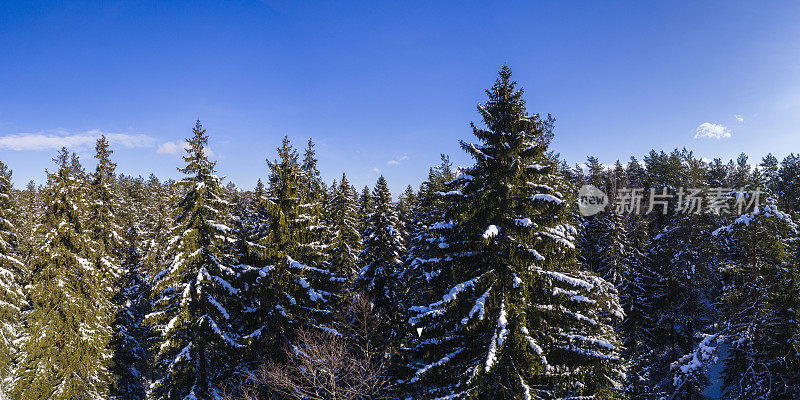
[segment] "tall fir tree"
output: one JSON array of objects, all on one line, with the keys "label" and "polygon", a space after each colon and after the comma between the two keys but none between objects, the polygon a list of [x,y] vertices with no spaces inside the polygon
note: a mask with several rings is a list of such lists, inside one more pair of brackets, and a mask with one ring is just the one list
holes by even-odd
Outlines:
[{"label": "tall fir tree", "polygon": [[263,363],[270,361],[280,362],[283,351],[293,343],[294,335],[298,329],[312,329],[319,326],[319,322],[326,319],[327,313],[324,304],[330,298],[329,294],[315,289],[309,278],[310,273],[325,274],[325,270],[304,264],[298,260],[306,257],[310,236],[309,218],[302,213],[306,208],[303,204],[305,174],[298,160],[298,155],[286,136],[278,150],[278,160],[267,161],[270,171],[268,187],[256,207],[256,214],[265,220],[258,222],[252,237],[246,269],[242,278],[246,302],[242,316],[242,334],[247,343],[244,360],[247,369],[256,369]]},{"label": "tall fir tree", "polygon": [[723,295],[723,317],[728,357],[724,361],[724,386],[727,397],[737,399],[761,399],[800,398],[800,326],[797,322],[800,311],[800,270],[797,265],[793,247],[797,232],[797,227],[789,215],[778,210],[773,200],[766,205],[738,217],[730,224],[714,231],[714,236],[720,239],[725,260],[722,270],[725,281],[725,291]]},{"label": "tall fir tree", "polygon": [[701,399],[709,383],[707,375],[693,374],[678,388],[674,383],[673,364],[697,347],[708,334],[715,334],[716,309],[714,305],[720,283],[710,234],[718,223],[719,216],[708,212],[708,194],[710,189],[727,183],[727,167],[719,160],[707,164],[685,149],[669,153],[652,151],[645,159],[648,174],[644,190],[659,194],[666,188],[673,191],[674,201],[670,202],[665,213],[658,205],[647,215],[650,238],[646,245],[646,257],[650,272],[654,272],[657,283],[648,289],[646,302],[650,305],[652,327],[646,332],[650,338],[645,370],[639,371],[644,378],[639,390],[656,398],[671,396],[677,399]]},{"label": "tall fir tree", "polygon": [[446,189],[446,184],[454,179],[455,175],[452,170],[452,164],[447,156],[441,155],[441,165],[430,169],[427,180],[421,184],[411,218],[415,222],[409,232],[408,250],[406,256],[403,278],[408,284],[407,297],[403,300],[406,309],[418,303],[431,296],[429,282],[441,269],[436,265],[445,257],[446,247],[439,247],[439,243],[448,243],[446,237],[453,224],[442,222],[447,210],[451,204],[448,196],[442,195]]},{"label": "tall fir tree", "polygon": [[580,269],[575,258],[575,230],[566,217],[567,203],[560,191],[566,189],[554,171],[556,162],[545,154],[552,135],[552,119],[527,114],[521,92],[511,80],[511,71],[504,65],[494,86],[488,91],[489,101],[478,108],[487,128],[472,127],[481,144],[462,143],[462,147],[477,161],[449,184],[448,194],[456,202],[444,219],[453,221],[452,241],[439,243],[447,252],[448,261],[439,265],[440,271],[430,282],[438,292],[438,300],[414,309],[419,313],[412,320],[420,335],[414,346],[416,372],[410,380],[418,398],[474,398],[513,399],[577,397],[612,398],[621,386],[620,345],[613,328],[622,315],[614,287],[600,278]]},{"label": "tall fir tree", "polygon": [[344,284],[346,279],[338,275],[336,267],[328,262],[332,236],[331,229],[324,214],[328,193],[317,166],[317,160],[313,141],[309,138],[301,166],[299,200],[298,248],[294,257],[307,267],[306,272],[310,285],[324,296],[324,301],[317,302],[316,305],[320,312],[317,318],[317,323],[326,324],[330,319],[331,307],[342,300],[346,289]]},{"label": "tall fir tree", "polygon": [[778,204],[781,209],[792,214],[800,212],[800,204],[797,200],[800,196],[800,184],[796,177],[800,175],[800,155],[796,155],[792,152],[782,160],[778,173],[777,182]]},{"label": "tall fir tree", "polygon": [[12,220],[13,209],[11,200],[12,190],[11,179],[12,171],[0,160],[0,398],[4,398],[13,380],[12,374],[17,356],[17,346],[15,342],[20,336],[20,315],[25,305],[25,298],[21,285],[23,281],[24,264],[19,257],[17,231]]},{"label": "tall fir tree", "polygon": [[387,350],[396,352],[398,340],[402,337],[405,312],[402,308],[402,303],[404,286],[400,280],[403,264],[402,260],[405,250],[402,236],[399,228],[401,224],[396,211],[392,202],[392,197],[385,179],[382,175],[378,180],[371,196],[374,203],[374,209],[367,217],[363,240],[363,249],[360,256],[361,267],[356,283],[356,288],[367,295],[370,300],[374,305],[375,312],[383,315],[390,325],[384,335],[387,342]]},{"label": "tall fir tree", "polygon": [[416,208],[417,195],[411,185],[408,185],[404,192],[400,195],[396,205],[396,209],[400,223],[399,227],[404,243],[408,243],[410,239],[410,235],[416,230],[416,225],[417,223],[414,216],[414,212]]},{"label": "tall fir tree", "polygon": [[112,333],[107,314],[112,305],[104,293],[102,274],[89,258],[91,252],[81,216],[79,170],[75,157],[71,159],[66,149],[62,149],[57,158],[58,172],[48,175],[48,185],[45,197],[46,211],[39,227],[45,242],[36,252],[31,262],[31,276],[27,291],[31,309],[24,313],[25,332],[21,340],[21,358],[12,389],[12,398],[64,400],[80,398],[107,399],[112,378],[108,369],[112,354],[109,347]]},{"label": "tall fir tree", "polygon": [[117,284],[121,276],[121,268],[119,264],[119,253],[122,248],[122,240],[117,223],[115,194],[112,186],[115,180],[115,172],[116,164],[111,161],[110,157],[113,152],[105,136],[101,136],[96,143],[96,151],[95,158],[99,161],[92,177],[88,195],[89,201],[89,212],[87,223],[91,240],[92,259],[103,276],[104,284],[111,297],[118,291]]},{"label": "tall fir tree", "polygon": [[338,275],[345,278],[351,283],[358,273],[359,253],[362,247],[362,239],[359,231],[357,197],[355,190],[350,184],[344,173],[340,182],[334,188],[331,201],[329,213],[331,221],[332,238],[329,252],[330,256],[329,262]]},{"label": "tall fir tree", "polygon": [[149,285],[142,271],[142,257],[139,238],[139,230],[134,224],[126,228],[125,240],[126,248],[123,255],[122,265],[124,273],[120,278],[120,289],[113,299],[118,310],[114,323],[114,336],[112,343],[114,354],[112,371],[117,379],[112,392],[113,397],[122,400],[146,400],[147,384],[151,379],[151,358],[149,349],[152,335],[148,326],[144,323],[144,319],[151,309],[151,294]]},{"label": "tall fir tree", "polygon": [[156,366],[158,378],[152,386],[151,398],[162,400],[185,399],[208,399],[216,397],[218,388],[234,367],[231,363],[232,349],[240,346],[235,335],[231,334],[231,307],[238,293],[231,283],[235,279],[236,271],[227,264],[227,258],[220,249],[225,244],[229,229],[225,224],[227,203],[221,196],[220,178],[215,175],[215,163],[208,160],[206,152],[209,136],[197,120],[184,157],[187,166],[178,170],[187,176],[177,184],[185,193],[176,206],[175,223],[169,250],[170,261],[153,279],[153,294],[155,299],[152,313],[147,316],[158,336],[156,351]]},{"label": "tall fir tree", "polygon": [[362,190],[361,194],[358,201],[358,212],[360,228],[360,231],[363,237],[366,226],[367,217],[373,212],[374,208],[374,204],[369,186],[365,186]]}]

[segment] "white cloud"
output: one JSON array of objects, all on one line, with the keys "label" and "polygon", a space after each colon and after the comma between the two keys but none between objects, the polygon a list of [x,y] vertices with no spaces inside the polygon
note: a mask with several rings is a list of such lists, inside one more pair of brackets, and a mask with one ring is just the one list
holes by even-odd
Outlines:
[{"label": "white cloud", "polygon": [[705,138],[718,139],[726,139],[731,137],[731,130],[720,124],[714,124],[706,122],[696,128],[695,139]]},{"label": "white cloud", "polygon": [[734,116],[735,118],[738,122],[744,122],[744,117],[741,115],[738,114]]},{"label": "white cloud", "polygon": [[379,173],[380,171],[381,170],[376,167],[374,167],[373,170],[375,173]]},{"label": "white cloud", "polygon": [[104,134],[112,145],[129,148],[155,147],[156,140],[148,135],[142,134],[110,133],[105,133],[99,130],[91,130],[85,132],[73,134],[66,131],[34,133],[23,133],[0,136],[0,150],[27,151],[38,151],[55,150],[66,147],[76,151],[93,148],[98,138]]},{"label": "white cloud", "polygon": [[405,154],[400,157],[390,160],[387,163],[387,165],[397,165],[401,164],[401,162],[409,159],[408,155]]},{"label": "white cloud", "polygon": [[163,143],[156,149],[157,153],[163,155],[176,155],[183,154],[184,150],[188,148],[188,144],[184,141],[172,141]]},{"label": "white cloud", "polygon": [[[184,140],[179,140],[177,141],[171,141],[165,142],[159,145],[156,152],[161,155],[172,155],[174,156],[187,154],[185,150],[189,149],[189,144]],[[209,147],[205,147],[205,154],[210,157],[214,157],[214,153]]]}]

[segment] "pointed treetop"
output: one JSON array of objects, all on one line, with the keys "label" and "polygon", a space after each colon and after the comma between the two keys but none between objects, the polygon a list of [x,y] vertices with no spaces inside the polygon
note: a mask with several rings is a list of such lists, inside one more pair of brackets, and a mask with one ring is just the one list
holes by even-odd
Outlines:
[{"label": "pointed treetop", "polygon": [[179,168],[179,171],[188,175],[193,175],[200,178],[213,174],[215,171],[215,163],[208,160],[205,150],[208,144],[208,137],[205,130],[198,119],[193,130],[193,137],[185,141],[189,147],[185,149],[187,154],[183,157],[187,165],[185,168]]},{"label": "pointed treetop", "polygon": [[110,145],[104,134],[96,141],[96,153],[95,158],[98,160],[98,164],[96,168],[97,173],[105,177],[109,177],[113,176],[116,165],[116,163],[111,162],[110,156],[114,152],[110,149]]},{"label": "pointed treetop", "polygon": [[60,169],[64,169],[68,168],[70,160],[70,154],[66,147],[62,147],[59,151],[57,155],[52,160]]},{"label": "pointed treetop", "polygon": [[309,138],[306,149],[304,155],[303,163],[302,168],[304,171],[309,172],[313,175],[318,175],[317,164],[318,161],[315,156],[316,152],[314,149],[315,144],[311,138]]}]

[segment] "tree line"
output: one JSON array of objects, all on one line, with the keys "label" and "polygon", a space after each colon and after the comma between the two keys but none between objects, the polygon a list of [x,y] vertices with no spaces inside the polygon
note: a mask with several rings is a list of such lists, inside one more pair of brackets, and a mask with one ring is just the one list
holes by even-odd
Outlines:
[{"label": "tree line", "polygon": [[[792,154],[780,162],[769,154],[754,168],[743,153],[736,161],[704,161],[687,150],[661,151],[608,168],[590,156],[584,168],[569,165],[550,148],[555,122],[551,116],[527,112],[523,94],[505,66],[478,109],[482,124],[471,124],[474,140],[459,143],[475,163],[456,169],[445,155],[416,190],[410,186],[395,202],[384,178],[358,192],[345,175],[328,185],[321,177],[312,140],[301,155],[286,137],[266,166],[266,180],[250,191],[223,184],[207,154],[208,134],[198,120],[188,140],[181,181],[118,175],[107,138],[97,139],[95,171],[87,172],[75,153],[62,148],[44,185],[13,189],[10,169],[0,161],[0,399],[46,399],[706,399],[717,380],[726,399],[782,399],[800,397],[800,250],[796,221],[800,213],[800,157]],[[579,214],[575,192],[586,183],[600,188],[613,199],[621,187],[674,192],[681,188],[740,188],[722,194],[733,200],[745,190],[763,192],[760,205],[744,212],[686,213],[680,201],[652,212],[619,213],[612,207],[591,217]]]}]

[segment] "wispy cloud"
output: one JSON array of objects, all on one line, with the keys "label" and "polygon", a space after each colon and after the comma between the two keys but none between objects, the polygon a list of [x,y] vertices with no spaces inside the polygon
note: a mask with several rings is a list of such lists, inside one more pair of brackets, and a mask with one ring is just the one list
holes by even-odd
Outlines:
[{"label": "wispy cloud", "polygon": [[741,115],[738,114],[734,116],[738,123],[739,122],[744,122],[744,117]]},{"label": "wispy cloud", "polygon": [[188,144],[184,141],[172,141],[163,143],[157,148],[156,153],[163,155],[178,155],[184,153],[184,150],[188,148]]},{"label": "wispy cloud", "polygon": [[400,165],[402,161],[408,160],[409,159],[408,155],[404,154],[404,155],[388,161],[387,164],[388,165]]},{"label": "wispy cloud", "polygon": [[[171,141],[165,142],[159,145],[156,152],[161,155],[170,155],[174,156],[186,154],[185,150],[189,148],[189,144],[184,140],[179,140],[177,141]],[[207,146],[205,149],[205,154],[210,157],[214,156],[214,152]]]},{"label": "wispy cloud", "polygon": [[726,139],[731,137],[731,130],[720,124],[716,124],[705,122],[696,128],[695,139],[707,138],[714,139]]},{"label": "wispy cloud", "polygon": [[96,141],[101,135],[105,135],[112,145],[127,148],[138,148],[155,147],[156,139],[150,136],[143,134],[111,133],[94,130],[73,134],[63,130],[55,131],[36,133],[23,133],[0,136],[0,150],[27,151],[40,151],[55,150],[65,147],[75,151],[85,150],[94,146]]}]

